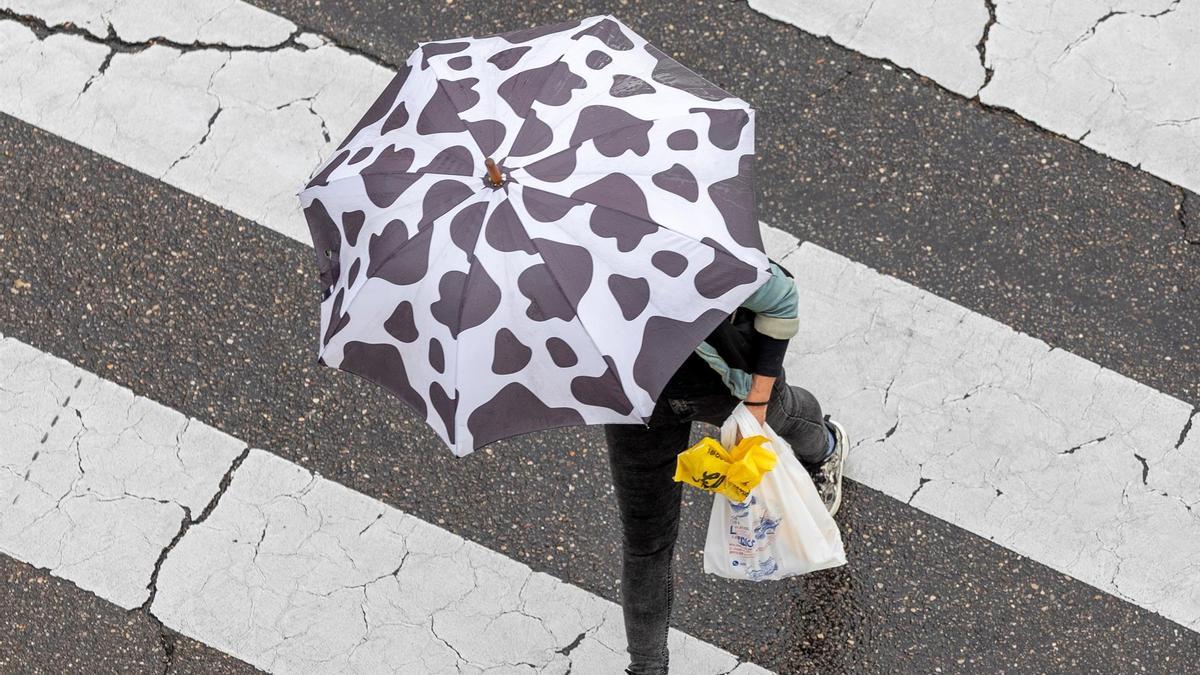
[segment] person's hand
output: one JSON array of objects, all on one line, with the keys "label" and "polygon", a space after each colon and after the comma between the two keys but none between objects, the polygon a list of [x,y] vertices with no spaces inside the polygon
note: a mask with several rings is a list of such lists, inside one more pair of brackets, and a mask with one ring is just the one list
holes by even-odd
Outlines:
[{"label": "person's hand", "polygon": [[[759,423],[765,426],[765,421],[766,411],[769,406],[746,406],[746,408]],[[743,437],[740,428],[737,428],[735,435],[735,444],[741,441]]]}]

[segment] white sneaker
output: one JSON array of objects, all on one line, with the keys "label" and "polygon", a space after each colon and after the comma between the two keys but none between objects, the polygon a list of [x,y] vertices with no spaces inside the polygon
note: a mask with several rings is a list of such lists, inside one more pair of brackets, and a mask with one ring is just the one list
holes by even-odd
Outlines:
[{"label": "white sneaker", "polygon": [[847,449],[845,433],[840,424],[826,416],[825,423],[832,433],[834,438],[834,450],[829,459],[811,474],[816,488],[831,516],[836,514],[840,506],[842,498],[842,482],[844,462]]}]

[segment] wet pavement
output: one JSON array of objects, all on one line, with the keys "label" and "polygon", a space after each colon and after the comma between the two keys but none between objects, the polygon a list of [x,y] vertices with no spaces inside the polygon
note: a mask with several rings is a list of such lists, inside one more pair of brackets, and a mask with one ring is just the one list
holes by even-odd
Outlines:
[{"label": "wet pavement", "polygon": [[[558,430],[496,444],[462,461],[449,456],[432,432],[377,387],[314,364],[316,288],[306,247],[22,123],[4,117],[0,129],[0,181],[15,187],[0,208],[0,221],[9,224],[0,243],[0,274],[29,283],[0,304],[0,330],[337,481],[607,598],[617,598],[618,537],[601,435],[595,428]],[[1167,670],[1200,657],[1200,636],[862,486],[850,484],[840,520],[853,566],[776,584],[750,587],[702,575],[700,555],[708,499],[688,495],[676,568],[680,598],[673,623],[685,631],[779,672],[941,672],[1093,670],[1099,668]]]}]

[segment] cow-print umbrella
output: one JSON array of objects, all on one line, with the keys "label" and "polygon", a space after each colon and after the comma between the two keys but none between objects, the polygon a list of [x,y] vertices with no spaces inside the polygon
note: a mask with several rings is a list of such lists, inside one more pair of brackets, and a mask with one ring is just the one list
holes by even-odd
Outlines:
[{"label": "cow-print umbrella", "polygon": [[605,423],[643,423],[668,379],[697,345],[769,276],[754,208],[754,112],[744,103],[679,64],[609,15],[569,23],[421,45],[299,195],[316,250],[325,295],[321,313],[320,362],[376,381],[416,409],[458,456],[502,438],[560,426]]}]

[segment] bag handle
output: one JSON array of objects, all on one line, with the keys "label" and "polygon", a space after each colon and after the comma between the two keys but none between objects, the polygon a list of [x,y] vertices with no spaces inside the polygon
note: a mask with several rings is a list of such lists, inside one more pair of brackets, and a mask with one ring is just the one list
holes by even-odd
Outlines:
[{"label": "bag handle", "polygon": [[767,436],[765,426],[759,422],[743,403],[739,402],[733,409],[730,415],[722,425],[721,430],[721,442],[724,447],[731,448],[736,445],[736,432],[740,429],[742,437],[746,438],[757,435]]}]

